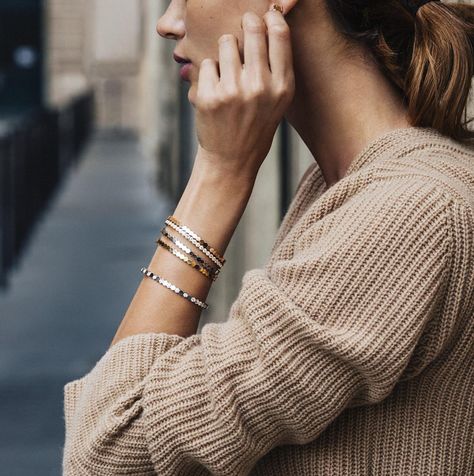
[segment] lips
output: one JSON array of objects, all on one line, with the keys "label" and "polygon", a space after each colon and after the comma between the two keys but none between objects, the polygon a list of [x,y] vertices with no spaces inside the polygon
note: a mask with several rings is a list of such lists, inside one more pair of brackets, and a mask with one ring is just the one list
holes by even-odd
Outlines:
[{"label": "lips", "polygon": [[183,80],[188,81],[190,81],[190,71],[192,67],[192,65],[190,62],[182,65],[180,69],[180,76]]},{"label": "lips", "polygon": [[178,63],[190,63],[191,61],[189,59],[183,58],[179,56],[175,53],[173,55],[174,60]]}]

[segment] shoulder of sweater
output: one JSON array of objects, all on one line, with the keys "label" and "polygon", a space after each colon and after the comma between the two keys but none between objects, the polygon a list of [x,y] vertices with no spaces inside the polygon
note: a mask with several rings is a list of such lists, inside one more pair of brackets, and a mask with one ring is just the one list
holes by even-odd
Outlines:
[{"label": "shoulder of sweater", "polygon": [[387,157],[380,161],[375,161],[366,169],[371,182],[388,182],[399,179],[405,180],[407,185],[413,180],[426,184],[425,189],[442,194],[457,205],[470,210],[474,215],[474,148],[466,146],[448,138],[444,138],[425,145],[424,147],[414,148],[406,154],[400,157]]},{"label": "shoulder of sweater", "polygon": [[294,221],[292,229],[288,237],[290,241],[315,234],[327,234],[331,229],[362,228],[377,223],[397,222],[406,229],[415,229],[426,225],[415,219],[420,214],[420,210],[425,210],[432,226],[445,229],[447,236],[466,226],[466,218],[458,209],[458,197],[447,188],[441,187],[437,181],[418,173],[414,173],[407,167],[403,167],[395,173],[386,170],[392,166],[387,162],[383,171],[379,166],[367,166],[348,175],[313,200]]},{"label": "shoulder of sweater", "polygon": [[[393,188],[400,190],[400,196],[406,197],[410,196],[410,200],[401,202],[402,207],[417,207],[421,201],[430,200],[433,207],[444,210],[445,218],[446,233],[451,243],[451,252],[460,254],[456,263],[474,262],[474,149],[451,140],[442,138],[421,148],[415,148],[407,154],[401,157],[387,157],[380,161],[376,161],[369,166],[363,174],[367,181],[367,193],[374,197],[382,195],[384,190],[389,190]],[[465,281],[463,285],[467,285],[467,275]]]},{"label": "shoulder of sweater", "polygon": [[[472,203],[474,195],[474,155],[464,162],[456,155],[454,161],[444,154],[438,154],[431,150],[396,158],[386,157],[352,173],[341,180],[314,200],[296,222],[293,237],[298,237],[306,232],[310,224],[317,224],[322,218],[327,218],[326,223],[343,226],[342,221],[353,223],[358,222],[358,216],[363,223],[373,218],[383,208],[386,215],[378,217],[378,221],[400,220],[400,217],[417,216],[420,209],[428,210],[434,227],[441,224],[452,246],[456,242],[472,241],[471,245],[465,243],[464,250],[474,254],[474,213]],[[418,223],[411,220],[405,226],[418,227]],[[335,219],[330,218],[334,213]],[[439,220],[434,217],[445,218]]]},{"label": "shoulder of sweater", "polygon": [[[458,235],[461,230],[468,231],[467,235],[471,235],[474,228],[474,149],[444,136],[428,137],[423,136],[421,141],[406,140],[401,144],[392,145],[389,150],[380,151],[367,157],[352,172],[321,193],[316,191],[316,183],[322,180],[321,171],[317,163],[311,164],[300,181],[300,191],[296,197],[297,201],[286,218],[288,224],[277,242],[277,246],[288,234],[290,240],[296,239],[310,224],[318,222],[325,217],[324,223],[332,222],[330,216],[335,216],[336,222],[343,216],[352,221],[357,213],[374,213],[378,203],[385,202],[393,210],[415,210],[426,202],[430,203],[433,212],[445,214],[449,233]],[[341,213],[332,214],[342,207]]]}]

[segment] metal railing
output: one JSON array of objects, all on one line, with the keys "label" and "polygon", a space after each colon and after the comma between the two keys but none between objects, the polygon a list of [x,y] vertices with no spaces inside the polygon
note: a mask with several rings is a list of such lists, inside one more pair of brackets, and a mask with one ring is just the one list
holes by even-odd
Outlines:
[{"label": "metal railing", "polygon": [[94,113],[93,108],[93,92],[88,91],[61,107],[35,110],[14,118],[0,120],[0,288],[5,288],[8,284],[8,273],[17,264],[27,241],[35,225],[48,204],[64,175],[72,165],[76,164],[80,156],[81,149],[87,140],[92,129]]}]

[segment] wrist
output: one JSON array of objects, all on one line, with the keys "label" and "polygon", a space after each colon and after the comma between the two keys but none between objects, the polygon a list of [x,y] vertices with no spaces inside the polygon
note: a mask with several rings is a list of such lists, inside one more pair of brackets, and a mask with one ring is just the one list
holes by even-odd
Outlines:
[{"label": "wrist", "polygon": [[195,163],[191,176],[183,193],[174,214],[181,221],[195,231],[212,246],[224,253],[246,207],[253,189],[253,182],[249,179],[243,179],[241,175],[235,178],[212,169],[207,163]]},{"label": "wrist", "polygon": [[247,192],[251,195],[258,171],[248,170],[248,166],[244,166],[244,160],[238,161],[235,159],[222,157],[207,151],[199,146],[195,159],[192,173],[204,182],[208,182],[212,185],[217,186],[221,183],[223,187],[242,191],[243,193]]}]

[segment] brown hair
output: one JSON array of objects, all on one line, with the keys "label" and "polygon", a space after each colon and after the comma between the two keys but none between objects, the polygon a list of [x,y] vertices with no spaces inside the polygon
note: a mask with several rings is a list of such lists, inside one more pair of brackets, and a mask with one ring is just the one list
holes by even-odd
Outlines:
[{"label": "brown hair", "polygon": [[412,7],[423,3],[419,0],[325,0],[328,11],[345,39],[358,41],[367,45],[376,63],[400,91],[407,106],[411,123],[416,126],[431,127],[457,140],[472,144],[474,140],[474,132],[467,127],[474,119],[467,120],[467,106],[474,73],[474,6],[463,3],[449,4],[434,0],[424,4],[415,12]]}]

